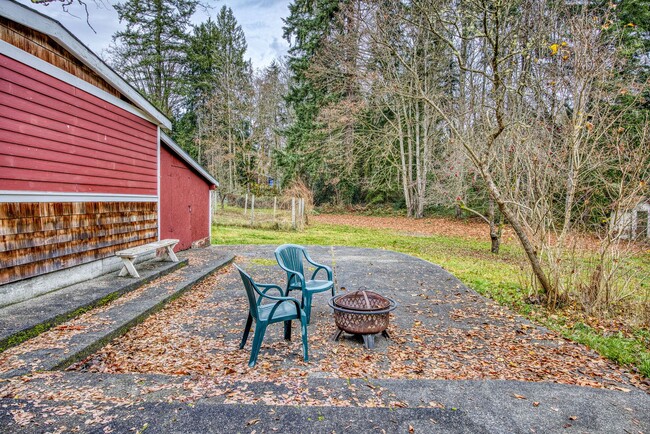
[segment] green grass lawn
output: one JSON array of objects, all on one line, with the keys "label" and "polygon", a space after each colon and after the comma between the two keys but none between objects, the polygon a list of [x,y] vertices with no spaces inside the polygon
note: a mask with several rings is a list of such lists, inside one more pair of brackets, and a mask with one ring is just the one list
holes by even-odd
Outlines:
[{"label": "green grass lawn", "polygon": [[293,243],[307,245],[339,245],[385,249],[406,253],[440,265],[478,292],[527,316],[570,339],[587,345],[603,355],[617,362],[638,369],[645,377],[650,377],[650,336],[647,330],[639,330],[627,335],[603,332],[570,318],[561,311],[555,312],[551,315],[540,306],[527,303],[528,294],[525,281],[528,269],[520,248],[514,243],[504,244],[499,255],[490,254],[490,242],[460,237],[432,235],[403,235],[391,230],[362,228],[339,225],[312,224],[303,231],[279,230],[218,225],[213,227],[212,244],[273,244]]}]

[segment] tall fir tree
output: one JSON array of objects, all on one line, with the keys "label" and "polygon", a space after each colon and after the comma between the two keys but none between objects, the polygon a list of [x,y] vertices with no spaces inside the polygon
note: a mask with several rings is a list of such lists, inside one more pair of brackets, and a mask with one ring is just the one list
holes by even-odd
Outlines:
[{"label": "tall fir tree", "polygon": [[304,177],[313,187],[316,182],[312,175],[317,172],[318,166],[323,163],[320,152],[309,152],[315,150],[311,144],[319,142],[317,119],[320,110],[330,96],[325,89],[316,85],[308,75],[309,68],[325,37],[335,24],[335,18],[343,2],[336,0],[295,0],[289,7],[290,15],[284,21],[284,36],[291,45],[289,50],[288,65],[292,75],[292,83],[286,98],[289,105],[293,108],[295,116],[293,122],[285,131],[287,141],[285,150],[278,154],[278,164],[282,167],[287,178]]},{"label": "tall fir tree", "polygon": [[143,93],[158,108],[168,116],[173,117],[177,112],[182,100],[181,81],[187,36],[186,32],[190,24],[190,19],[199,4],[199,0],[128,0],[115,5],[120,21],[126,23],[126,29],[113,34],[114,44],[110,50],[112,66]]},{"label": "tall fir tree", "polygon": [[624,68],[620,72],[622,82],[631,87],[631,91],[622,93],[619,97],[618,103],[623,107],[631,106],[635,108],[624,115],[623,121],[629,125],[641,125],[650,115],[650,88],[647,84],[650,80],[650,0],[622,0],[617,2],[607,3],[606,7],[614,8],[616,19],[612,28],[614,35],[614,43],[622,47],[622,53],[628,60]]},{"label": "tall fir tree", "polygon": [[183,94],[185,98],[182,113],[174,123],[173,128],[173,137],[191,156],[197,160],[201,159],[199,143],[196,139],[198,118],[198,111],[205,105],[213,91],[215,86],[219,79],[221,61],[218,42],[220,38],[220,32],[212,18],[194,27],[193,33],[188,39],[186,50],[186,71],[183,81]]},{"label": "tall fir tree", "polygon": [[185,109],[183,116],[177,124],[179,129],[174,137],[194,155],[211,169],[221,179],[223,188],[233,191],[239,184],[246,182],[251,162],[248,156],[250,129],[249,112],[251,96],[252,65],[245,58],[247,45],[242,28],[237,22],[230,8],[223,6],[214,21],[211,19],[195,27],[193,33],[188,42],[186,54],[186,69],[184,85]]}]

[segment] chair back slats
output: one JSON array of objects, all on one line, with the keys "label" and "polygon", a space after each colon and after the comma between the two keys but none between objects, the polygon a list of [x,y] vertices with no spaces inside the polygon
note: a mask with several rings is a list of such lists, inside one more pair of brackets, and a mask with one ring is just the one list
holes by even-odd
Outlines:
[{"label": "chair back slats", "polygon": [[255,320],[258,320],[258,310],[256,292],[254,288],[255,284],[253,280],[249,275],[236,265],[235,266],[237,270],[238,270],[244,285],[246,292],[249,304],[249,309],[251,314]]},{"label": "chair back slats", "polygon": [[276,250],[276,257],[281,263],[287,269],[301,273],[304,277],[303,259],[304,253],[304,247],[297,245],[289,244],[281,246]]}]

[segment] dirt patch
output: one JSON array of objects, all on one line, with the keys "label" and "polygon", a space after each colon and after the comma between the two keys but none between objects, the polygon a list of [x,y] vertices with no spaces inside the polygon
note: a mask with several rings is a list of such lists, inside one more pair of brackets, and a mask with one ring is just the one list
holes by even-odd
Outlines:
[{"label": "dirt patch", "polygon": [[[469,238],[485,241],[489,241],[489,225],[479,220],[458,220],[440,217],[416,219],[401,217],[366,216],[346,214],[322,214],[311,217],[314,223],[333,224],[375,229],[388,229],[410,234],[451,236]],[[505,229],[503,239],[507,240],[514,239],[510,229]]]},{"label": "dirt patch", "polygon": [[[309,217],[312,222],[325,224],[344,225],[364,228],[393,230],[403,235],[410,236],[420,236],[435,235],[468,238],[490,242],[489,225],[478,218],[466,219],[461,220],[441,217],[430,217],[418,219],[396,216],[389,217],[385,216],[369,216],[350,214],[322,214]],[[579,250],[597,251],[600,245],[600,241],[594,234],[575,233],[568,236],[564,241],[565,246],[574,246]],[[639,242],[623,241],[620,249],[635,254],[640,254],[649,252],[647,242]],[[516,241],[516,233],[507,225],[503,230],[502,242]],[[555,242],[556,237],[551,235],[551,239]]]}]

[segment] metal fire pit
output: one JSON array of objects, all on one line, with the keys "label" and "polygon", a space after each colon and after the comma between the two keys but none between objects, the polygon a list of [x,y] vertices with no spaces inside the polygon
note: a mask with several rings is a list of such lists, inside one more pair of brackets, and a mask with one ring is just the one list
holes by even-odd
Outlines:
[{"label": "metal fire pit", "polygon": [[335,322],[339,330],[333,338],[336,342],[344,331],[351,334],[358,334],[362,335],[366,349],[374,349],[374,335],[380,333],[387,338],[391,338],[386,330],[389,324],[389,315],[391,311],[395,309],[397,305],[395,301],[372,291],[364,290],[359,290],[354,292],[335,296],[330,299],[328,303],[333,308]]}]

